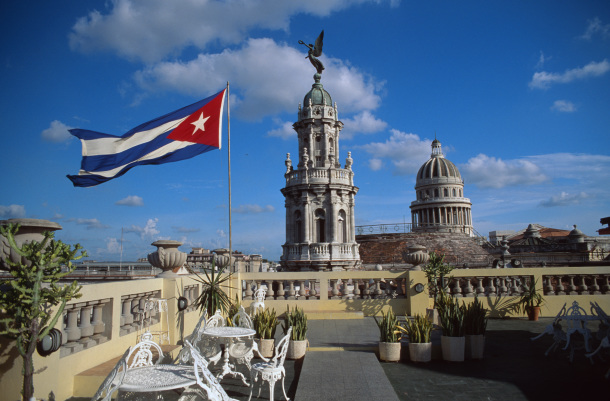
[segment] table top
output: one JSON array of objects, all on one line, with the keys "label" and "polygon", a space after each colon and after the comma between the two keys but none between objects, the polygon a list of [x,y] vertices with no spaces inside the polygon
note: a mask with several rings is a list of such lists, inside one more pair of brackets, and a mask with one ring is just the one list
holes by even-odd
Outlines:
[{"label": "table top", "polygon": [[185,365],[175,365],[162,364],[137,368],[127,370],[123,381],[119,390],[134,392],[149,392],[162,391],[188,387],[195,384],[196,380],[193,366]]},{"label": "table top", "polygon": [[234,327],[225,326],[221,327],[214,327],[208,328],[201,334],[214,337],[229,337],[234,338],[252,336],[256,334],[256,331],[252,329],[240,327]]}]

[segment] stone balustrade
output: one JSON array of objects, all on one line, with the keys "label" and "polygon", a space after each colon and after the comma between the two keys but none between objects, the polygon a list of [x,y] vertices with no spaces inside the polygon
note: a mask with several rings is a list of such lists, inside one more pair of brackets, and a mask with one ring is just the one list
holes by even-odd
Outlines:
[{"label": "stone balustrade", "polygon": [[353,185],[353,172],[349,170],[331,168],[327,169],[313,168],[305,171],[301,170],[294,170],[286,174],[286,186],[290,186],[307,183],[311,184],[320,183],[324,184],[328,183],[335,184]]}]

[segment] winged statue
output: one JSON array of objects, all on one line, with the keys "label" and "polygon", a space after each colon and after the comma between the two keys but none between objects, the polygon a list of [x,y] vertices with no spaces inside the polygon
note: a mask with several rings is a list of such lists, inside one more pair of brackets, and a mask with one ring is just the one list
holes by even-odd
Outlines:
[{"label": "winged statue", "polygon": [[300,39],[298,43],[304,45],[309,49],[307,57],[310,61],[312,65],[316,68],[318,74],[321,74],[324,69],[324,67],[321,61],[317,59],[322,53],[324,30],[322,31],[316,40],[315,44],[307,44]]}]

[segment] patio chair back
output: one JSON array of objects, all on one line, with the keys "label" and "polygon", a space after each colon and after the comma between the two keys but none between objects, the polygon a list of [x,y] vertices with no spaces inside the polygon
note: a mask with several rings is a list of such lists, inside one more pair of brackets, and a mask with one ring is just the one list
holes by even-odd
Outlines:
[{"label": "patio chair back", "polygon": [[288,348],[291,334],[293,327],[291,326],[288,330],[286,335],[280,340],[276,347],[275,351],[275,355],[272,360],[276,367],[283,367],[287,353]]},{"label": "patio chair back", "polygon": [[157,364],[163,359],[163,353],[160,346],[152,340],[152,335],[149,331],[142,335],[142,340],[133,347],[130,348],[129,353],[126,359],[127,367],[129,369]]},{"label": "patio chair back", "polygon": [[254,299],[255,301],[250,304],[250,315],[254,315],[257,309],[260,308],[265,308],[264,300],[265,300],[267,290],[265,289],[267,288],[260,288],[255,291],[254,295]]},{"label": "patio chair back", "polygon": [[248,315],[243,306],[240,305],[238,312],[234,315],[233,320],[234,325],[238,327],[248,328],[253,329],[253,323],[251,317]]},{"label": "patio chair back", "polygon": [[127,359],[130,349],[127,349],[123,355],[102,383],[95,394],[90,401],[110,401],[114,392],[117,391],[124,379],[127,368]]},{"label": "patio chair back", "polygon": [[226,325],[226,322],[224,318],[221,313],[221,309],[218,309],[212,317],[211,316],[207,322],[206,327],[206,328],[217,327],[222,327]]},{"label": "patio chair back", "polygon": [[194,362],[194,371],[197,383],[207,394],[207,399],[213,401],[230,401],[231,399],[215,377],[208,368],[208,362],[188,340],[184,341],[191,353],[191,356]]}]

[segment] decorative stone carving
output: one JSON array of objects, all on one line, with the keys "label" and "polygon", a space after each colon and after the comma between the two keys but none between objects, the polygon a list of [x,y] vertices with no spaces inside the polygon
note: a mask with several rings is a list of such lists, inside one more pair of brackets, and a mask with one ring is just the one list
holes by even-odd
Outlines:
[{"label": "decorative stone carving", "polygon": [[429,260],[429,256],[424,246],[416,245],[407,248],[403,253],[403,258],[405,262],[413,265],[412,270],[422,270],[421,266],[426,264]]},{"label": "decorative stone carving", "polygon": [[[0,221],[0,225],[7,225],[11,223],[15,225],[20,224],[19,230],[15,236],[15,242],[20,247],[24,244],[33,241],[42,242],[44,231],[53,231],[60,230],[63,228],[57,223],[46,220],[38,219],[22,218],[24,219],[12,219]],[[30,265],[28,261],[11,248],[6,238],[2,236],[0,239],[0,270],[9,270],[10,266],[4,262],[5,258],[14,263],[20,263]]]},{"label": "decorative stone carving", "polygon": [[179,276],[175,273],[183,266],[186,261],[187,256],[185,252],[182,252],[177,249],[184,243],[178,241],[168,240],[159,240],[152,243],[151,245],[156,246],[158,250],[148,255],[148,261],[154,266],[164,271],[156,277],[174,277]]}]

